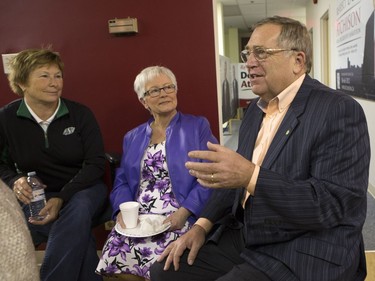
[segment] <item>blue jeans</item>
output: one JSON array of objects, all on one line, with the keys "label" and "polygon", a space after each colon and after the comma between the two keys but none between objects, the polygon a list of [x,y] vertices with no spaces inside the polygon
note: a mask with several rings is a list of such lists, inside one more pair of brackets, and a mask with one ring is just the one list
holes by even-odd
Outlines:
[{"label": "blue jeans", "polygon": [[[96,243],[91,230],[92,223],[92,219],[100,213],[106,200],[107,188],[105,184],[101,182],[88,188],[76,193],[63,207],[60,211],[58,219],[50,224],[39,226],[28,224],[34,244],[37,245],[43,242],[47,241],[45,255],[40,274],[42,281],[91,281],[102,280],[101,276],[95,274],[95,269],[98,263],[99,259],[97,255]],[[22,207],[27,218],[30,216],[28,205]],[[53,197],[54,193],[46,193],[47,199]]]}]

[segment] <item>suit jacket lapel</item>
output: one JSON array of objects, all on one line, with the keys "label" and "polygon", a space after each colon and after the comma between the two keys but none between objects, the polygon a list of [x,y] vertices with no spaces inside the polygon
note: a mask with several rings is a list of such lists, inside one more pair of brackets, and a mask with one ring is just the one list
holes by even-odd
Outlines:
[{"label": "suit jacket lapel", "polygon": [[[269,168],[276,159],[282,149],[288,140],[292,135],[299,122],[298,118],[303,113],[308,102],[308,96],[311,90],[311,84],[313,80],[307,75],[306,75],[305,79],[300,88],[296,96],[292,102],[268,150],[261,167]],[[251,161],[256,140],[263,118],[264,112],[255,104],[259,99],[255,99],[249,106],[242,122],[240,130],[238,147],[237,152],[246,158]],[[237,190],[235,202],[232,211],[235,213],[243,197],[246,188],[241,188]]]},{"label": "suit jacket lapel", "polygon": [[[256,104],[258,99],[253,100],[247,109],[247,110],[241,125],[237,152],[243,156],[247,159],[251,161],[254,148],[256,140],[263,117],[264,114],[260,108]],[[245,188],[240,188],[236,190],[236,195],[232,211],[233,214],[236,214],[237,209],[241,203],[245,192]]]},{"label": "suit jacket lapel", "polygon": [[262,167],[269,168],[276,159],[282,149],[288,140],[293,134],[293,132],[299,123],[299,117],[304,111],[308,101],[308,96],[311,90],[310,84],[312,80],[307,74],[306,77],[298,92],[296,96],[292,102],[278,130],[275,135],[273,140],[262,163]]},{"label": "suit jacket lapel", "polygon": [[256,140],[262,121],[264,113],[262,111],[255,103],[259,100],[257,99],[252,102],[248,108],[241,125],[237,152],[246,158],[251,161],[252,156]]}]

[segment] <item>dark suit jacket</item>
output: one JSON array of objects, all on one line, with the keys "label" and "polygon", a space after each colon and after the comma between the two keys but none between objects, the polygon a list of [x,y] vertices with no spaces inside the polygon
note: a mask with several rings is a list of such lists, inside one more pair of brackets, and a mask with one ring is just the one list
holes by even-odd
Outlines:
[{"label": "dark suit jacket", "polygon": [[[366,196],[368,184],[370,152],[368,131],[364,113],[360,105],[348,95],[339,93],[306,76],[304,81],[279,128],[264,159],[256,185],[255,196],[251,196],[246,205],[243,218],[246,247],[242,255],[245,260],[267,274],[273,280],[299,280],[308,281],[341,280],[363,280],[366,274],[366,269],[362,233],[362,228],[366,215]],[[222,189],[216,190],[201,216],[215,222],[228,213],[236,214],[245,189]],[[254,102],[249,105],[240,128],[238,152],[246,158],[251,159],[254,146],[263,117],[263,113]],[[231,227],[241,227],[241,223],[236,223],[226,218],[225,223]],[[221,225],[212,236],[214,240],[220,235]]]}]

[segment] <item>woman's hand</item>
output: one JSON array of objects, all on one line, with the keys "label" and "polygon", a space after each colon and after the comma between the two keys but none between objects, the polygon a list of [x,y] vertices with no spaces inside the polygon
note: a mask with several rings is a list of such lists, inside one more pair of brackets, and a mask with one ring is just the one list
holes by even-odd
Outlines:
[{"label": "woman's hand", "polygon": [[26,205],[30,203],[32,198],[33,198],[32,191],[32,189],[27,182],[26,177],[21,177],[14,182],[13,187],[13,191],[17,199]]},{"label": "woman's hand", "polygon": [[63,200],[60,198],[53,197],[47,201],[46,206],[40,211],[40,215],[45,216],[43,220],[40,221],[29,218],[29,222],[35,225],[44,225],[54,221],[58,218],[59,214],[59,212],[63,204]]},{"label": "woman's hand", "polygon": [[116,222],[120,224],[121,228],[125,229],[126,227],[125,223],[123,221],[121,211],[119,211],[116,218]]},{"label": "woman's hand", "polygon": [[187,219],[191,214],[191,212],[185,208],[184,207],[180,207],[177,211],[168,216],[163,223],[167,223],[170,222],[171,224],[170,228],[168,229],[171,231],[178,229],[182,229],[184,226],[187,220]]}]

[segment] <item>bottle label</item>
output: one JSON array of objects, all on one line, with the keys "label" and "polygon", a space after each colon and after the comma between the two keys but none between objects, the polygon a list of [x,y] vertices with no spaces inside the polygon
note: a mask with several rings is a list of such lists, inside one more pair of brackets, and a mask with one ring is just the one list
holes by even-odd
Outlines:
[{"label": "bottle label", "polygon": [[40,190],[34,190],[33,193],[33,199],[31,199],[31,202],[37,202],[35,201],[45,200],[45,194],[43,189],[38,189]]}]

